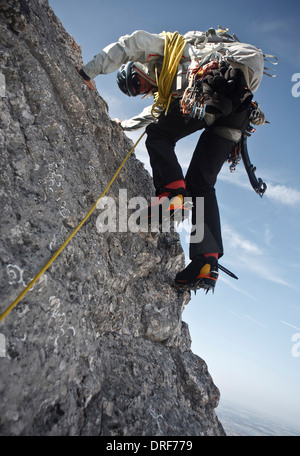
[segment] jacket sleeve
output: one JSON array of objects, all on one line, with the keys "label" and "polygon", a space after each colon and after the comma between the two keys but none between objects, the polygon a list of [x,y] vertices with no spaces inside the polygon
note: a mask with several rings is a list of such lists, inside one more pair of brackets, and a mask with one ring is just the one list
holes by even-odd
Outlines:
[{"label": "jacket sleeve", "polygon": [[145,31],[136,31],[131,34],[120,37],[119,41],[111,44],[106,47],[89,62],[83,67],[83,71],[92,79],[99,74],[105,74],[113,72],[119,69],[120,66],[130,61],[134,61],[142,63],[146,63],[149,55],[164,55],[164,39],[162,35],[149,33]]},{"label": "jacket sleeve", "polygon": [[154,118],[151,114],[152,105],[145,108],[144,109],[140,114],[128,120],[125,120],[121,122],[121,127],[126,131],[133,130],[137,130],[141,128],[145,127],[150,123],[156,120]]}]

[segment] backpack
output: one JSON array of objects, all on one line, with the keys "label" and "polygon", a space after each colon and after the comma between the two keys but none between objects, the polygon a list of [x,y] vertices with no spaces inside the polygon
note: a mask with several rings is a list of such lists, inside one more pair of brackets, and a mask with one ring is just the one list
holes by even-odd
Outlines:
[{"label": "backpack", "polygon": [[276,60],[274,61],[268,61],[274,65],[278,64],[278,59],[274,56],[266,54],[259,48],[253,45],[240,42],[234,34],[230,35],[226,29],[220,27],[216,30],[210,27],[206,32],[194,31],[187,32],[184,36],[186,42],[195,47],[195,55],[200,54],[204,58],[216,52],[220,54],[228,63],[234,67],[238,67],[242,69],[245,75],[248,84],[251,91],[254,92],[258,89],[264,73],[272,78],[276,76],[264,71],[269,69],[264,66],[268,57]]}]

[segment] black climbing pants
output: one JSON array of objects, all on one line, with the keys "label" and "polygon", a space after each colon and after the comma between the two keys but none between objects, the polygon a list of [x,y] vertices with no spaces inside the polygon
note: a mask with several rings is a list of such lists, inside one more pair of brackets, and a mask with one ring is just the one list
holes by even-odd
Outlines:
[{"label": "black climbing pants", "polygon": [[[190,254],[190,260],[202,253],[219,253],[220,258],[223,254],[223,247],[219,211],[214,187],[219,173],[224,163],[236,146],[235,142],[213,133],[213,126],[224,126],[244,131],[248,124],[248,109],[238,113],[233,113],[223,118],[221,114],[216,114],[217,119],[211,128],[207,128],[203,120],[195,119],[185,120],[180,110],[179,100],[175,100],[171,105],[166,117],[162,112],[157,122],[149,124],[146,130],[147,135],[146,144],[153,173],[153,178],[156,194],[160,194],[164,186],[172,182],[185,179],[187,195],[192,197],[194,202],[196,197],[204,197],[204,236],[202,242],[193,242],[192,236],[197,235],[195,230],[191,233]],[[176,142],[182,138],[202,129],[204,129],[196,146],[185,178],[175,153]],[[192,222],[194,226],[197,219],[196,208],[194,204],[192,214]]]}]

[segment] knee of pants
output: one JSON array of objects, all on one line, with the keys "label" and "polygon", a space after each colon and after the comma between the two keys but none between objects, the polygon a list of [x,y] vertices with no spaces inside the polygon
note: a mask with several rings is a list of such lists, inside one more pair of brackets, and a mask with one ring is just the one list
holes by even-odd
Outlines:
[{"label": "knee of pants", "polygon": [[163,144],[172,145],[170,146],[175,147],[176,141],[173,134],[159,127],[159,125],[155,123],[152,123],[147,126],[146,131],[147,136],[145,142],[146,147],[150,146],[154,143],[160,142],[163,148]]},{"label": "knee of pants", "polygon": [[147,141],[150,137],[150,139],[153,137],[162,137],[164,134],[161,130],[157,123],[154,122],[150,124],[146,127]]},{"label": "knee of pants", "polygon": [[206,175],[198,174],[196,175],[198,176],[187,176],[186,179],[186,185],[187,191],[190,196],[203,196],[207,195],[215,194],[215,190],[214,186],[216,181],[215,176]]}]

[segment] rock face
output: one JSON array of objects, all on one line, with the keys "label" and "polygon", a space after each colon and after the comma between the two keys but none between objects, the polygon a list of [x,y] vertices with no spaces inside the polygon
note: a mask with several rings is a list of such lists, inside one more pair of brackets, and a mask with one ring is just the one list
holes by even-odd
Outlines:
[{"label": "rock face", "polygon": [[[111,232],[100,233],[97,227],[98,208],[50,267],[20,302],[1,323],[0,382],[0,435],[45,435],[160,436],[225,435],[215,413],[220,395],[208,372],[204,361],[192,353],[188,327],[182,320],[182,311],[189,298],[189,293],[178,293],[172,286],[175,272],[184,266],[184,257],[177,233]],[[1,313],[5,310],[46,263],[74,229],[97,200],[132,145],[121,129],[110,119],[106,103],[97,92],[88,92],[73,66],[82,64],[80,48],[66,32],[46,1],[39,0],[1,1],[0,29],[1,43],[0,57],[1,233]],[[153,195],[151,177],[133,154],[107,194],[118,202],[119,189],[127,189],[127,198]]]}]

